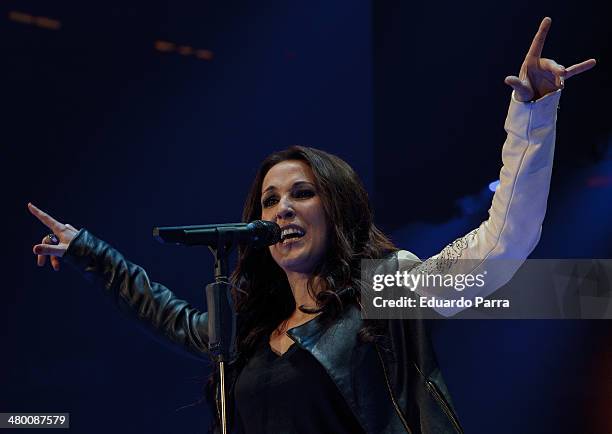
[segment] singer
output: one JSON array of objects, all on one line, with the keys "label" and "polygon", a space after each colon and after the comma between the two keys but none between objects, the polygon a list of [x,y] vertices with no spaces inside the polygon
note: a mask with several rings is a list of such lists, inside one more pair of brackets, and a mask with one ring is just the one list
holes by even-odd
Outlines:
[{"label": "singer", "polygon": [[[269,155],[262,163],[247,197],[243,213],[244,223],[259,219],[276,222],[281,228],[281,241],[267,248],[240,247],[238,264],[232,276],[235,305],[238,317],[237,359],[229,365],[228,395],[230,431],[241,433],[461,433],[462,429],[443,380],[423,322],[395,320],[364,321],[360,314],[360,260],[365,259],[385,259],[389,272],[416,272],[432,266],[446,268],[457,258],[488,260],[526,258],[537,244],[545,212],[553,160],[557,104],[566,80],[595,66],[594,58],[566,68],[540,55],[552,20],[544,17],[517,76],[509,76],[504,81],[514,89],[505,126],[508,135],[502,151],[503,167],[487,220],[471,232],[447,246],[440,253],[414,267],[415,255],[397,247],[374,225],[366,191],[354,171],[342,159],[316,149],[297,146]],[[89,232],[57,221],[29,203],[29,211],[53,232],[32,248],[41,267],[49,256],[52,267],[58,271],[62,260],[75,266],[104,289],[125,310],[155,328],[162,335],[201,357],[207,357],[207,313],[195,310],[161,284],[149,281],[146,272]],[[516,269],[503,271],[484,291],[487,295],[509,280]],[[209,391],[211,402],[219,402],[218,377],[213,374]],[[454,312],[440,310],[447,316]]]}]

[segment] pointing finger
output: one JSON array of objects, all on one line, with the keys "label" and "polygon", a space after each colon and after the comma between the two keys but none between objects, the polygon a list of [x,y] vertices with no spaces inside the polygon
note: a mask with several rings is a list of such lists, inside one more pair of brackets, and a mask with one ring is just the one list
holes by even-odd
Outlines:
[{"label": "pointing finger", "polygon": [[528,51],[527,56],[540,57],[542,52],[545,40],[552,21],[550,17],[545,17],[542,21]]},{"label": "pointing finger", "polygon": [[566,69],[566,74],[565,78],[568,78],[586,71],[592,68],[596,65],[596,59],[590,59],[577,64],[572,66]]},{"label": "pointing finger", "polygon": [[63,225],[52,217],[35,206],[31,203],[28,203],[28,208],[31,213],[37,218],[46,226],[55,233],[56,231],[60,231]]}]

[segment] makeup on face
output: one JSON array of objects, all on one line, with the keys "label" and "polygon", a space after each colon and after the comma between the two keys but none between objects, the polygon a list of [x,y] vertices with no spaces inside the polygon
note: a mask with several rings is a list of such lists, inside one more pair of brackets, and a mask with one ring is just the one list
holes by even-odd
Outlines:
[{"label": "makeup on face", "polygon": [[264,178],[262,185],[262,219],[276,222],[281,228],[281,241],[270,247],[271,255],[278,265],[286,271],[293,271],[307,273],[311,271],[323,257],[327,242],[327,225],[324,207],[317,189],[313,172],[307,163],[297,160],[286,160],[275,165],[270,169]]}]

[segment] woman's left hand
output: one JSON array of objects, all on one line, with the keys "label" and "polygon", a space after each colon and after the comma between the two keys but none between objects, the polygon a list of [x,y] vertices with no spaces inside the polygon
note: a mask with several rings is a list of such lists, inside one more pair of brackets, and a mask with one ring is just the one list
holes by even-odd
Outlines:
[{"label": "woman's left hand", "polygon": [[515,98],[520,101],[529,101],[536,100],[548,94],[564,87],[564,81],[573,76],[579,74],[592,68],[596,63],[595,59],[590,59],[566,68],[558,64],[553,60],[540,57],[548,31],[551,25],[551,18],[545,17],[542,21],[538,30],[533,40],[520,70],[519,77],[513,76],[506,77],[505,82],[515,90]]}]

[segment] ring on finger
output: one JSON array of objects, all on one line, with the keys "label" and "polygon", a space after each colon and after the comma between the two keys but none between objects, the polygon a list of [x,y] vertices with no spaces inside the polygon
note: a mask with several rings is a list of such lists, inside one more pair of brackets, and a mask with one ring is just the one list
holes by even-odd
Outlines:
[{"label": "ring on finger", "polygon": [[51,244],[55,245],[59,244],[59,240],[55,234],[51,233],[46,236],[48,243]]}]

